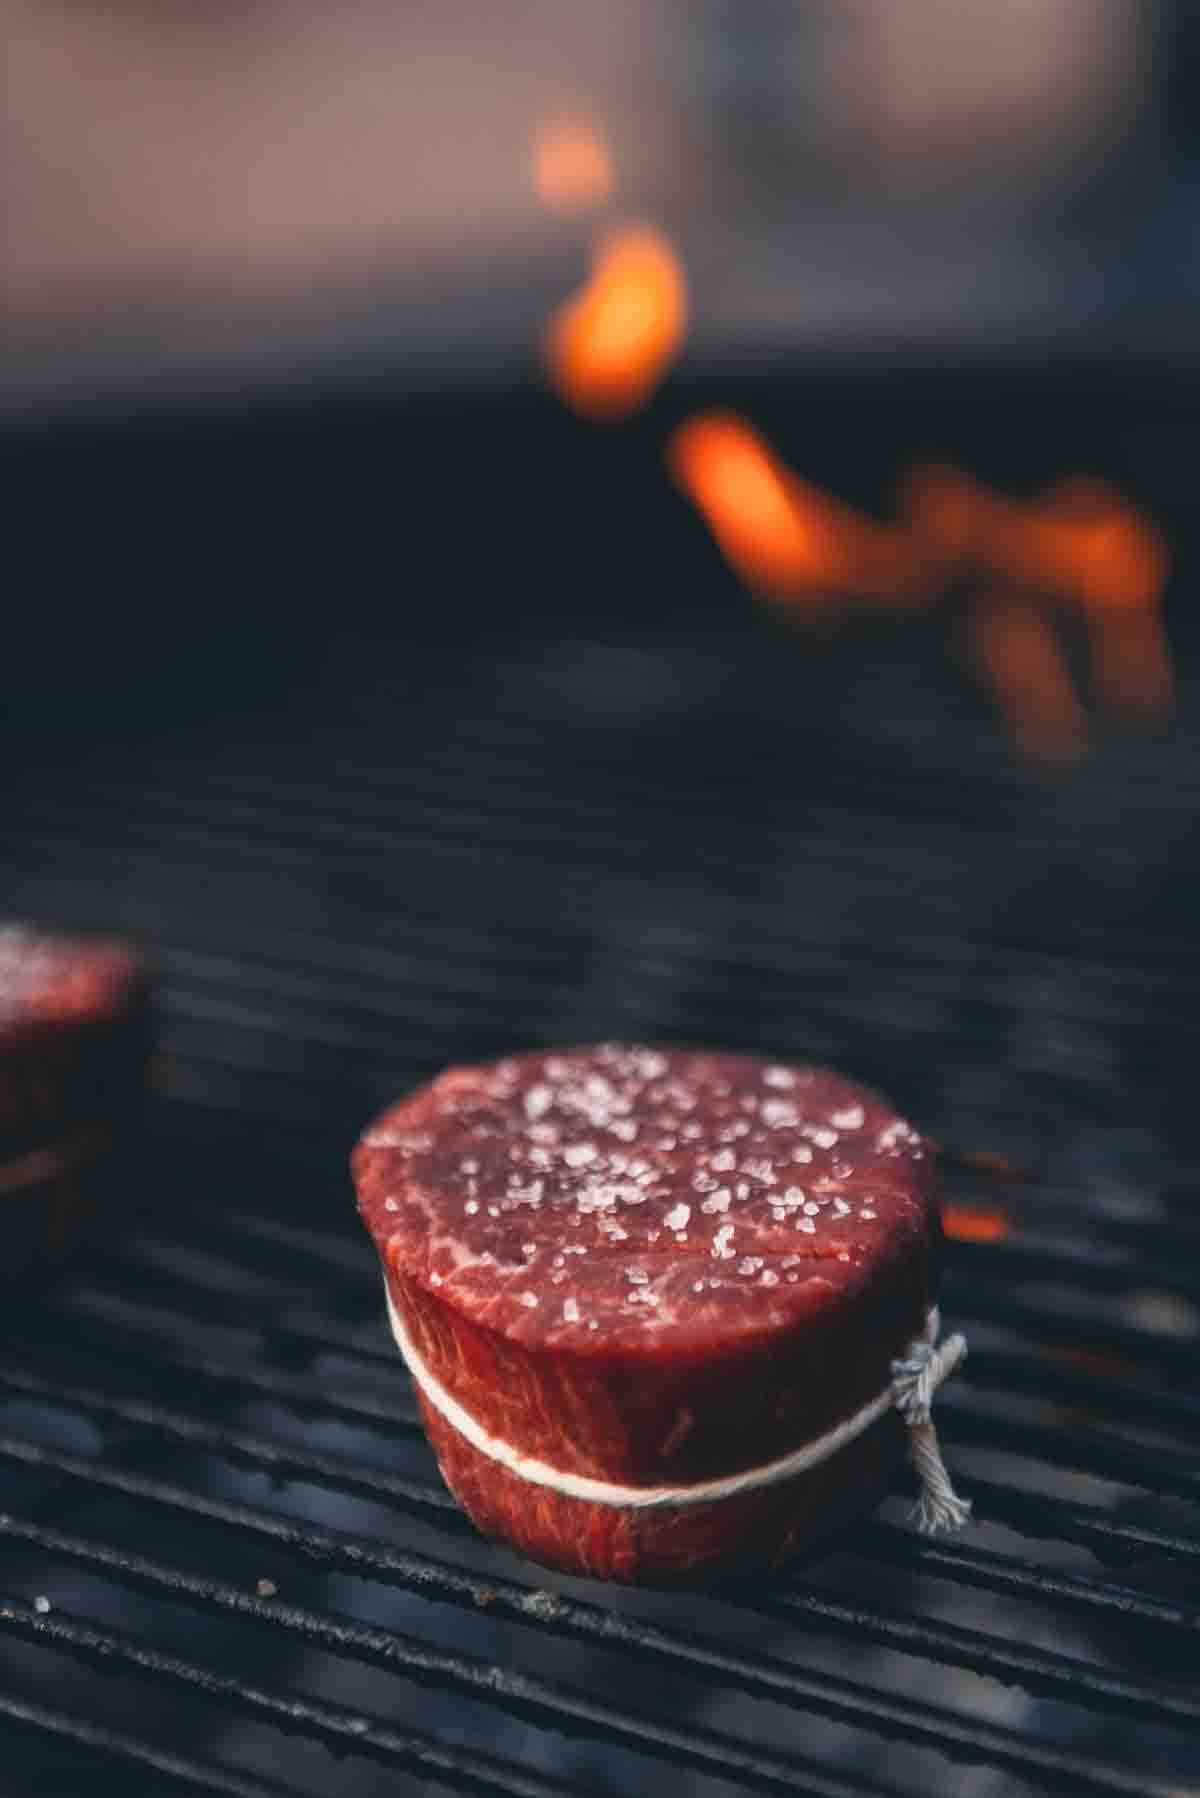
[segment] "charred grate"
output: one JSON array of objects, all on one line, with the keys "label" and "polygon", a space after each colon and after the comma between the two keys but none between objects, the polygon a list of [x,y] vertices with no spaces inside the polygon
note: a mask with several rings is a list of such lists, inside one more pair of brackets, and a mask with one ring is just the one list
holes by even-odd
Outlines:
[{"label": "charred grate", "polygon": [[[1195,772],[1182,746],[1110,753],[1058,791],[1033,787],[978,727],[898,759],[904,707],[850,733],[772,675],[779,643],[740,629],[707,641],[531,642],[521,656],[426,659],[399,689],[331,686],[275,722],[158,742],[151,774],[141,749],[27,775],[11,807],[7,906],[68,924],[125,926],[156,953],[166,979],[165,1041],[136,1221],[51,1292],[10,1304],[0,1359],[0,1790],[70,1792],[105,1768],[137,1791],[360,1795],[432,1789],[545,1798],[564,1793],[831,1794],[1056,1792],[1176,1796],[1200,1776],[1199,1231],[1185,1153],[1200,951],[1186,896],[1195,866],[1180,830]],[[478,1540],[439,1486],[403,1376],[381,1328],[377,1275],[352,1217],[343,1152],[370,1110],[441,1063],[518,1044],[616,1034],[710,1041],[834,1059],[886,1087],[959,1146],[1003,1151],[1025,1175],[951,1166],[953,1197],[1005,1217],[1002,1240],[954,1243],[945,1308],[973,1339],[965,1378],[942,1404],[946,1447],[982,1521],[966,1538],[928,1544],[905,1528],[902,1492],[822,1561],[773,1583],[698,1596],[621,1593],[547,1576]],[[1113,807],[1139,819],[1114,850]]]}]

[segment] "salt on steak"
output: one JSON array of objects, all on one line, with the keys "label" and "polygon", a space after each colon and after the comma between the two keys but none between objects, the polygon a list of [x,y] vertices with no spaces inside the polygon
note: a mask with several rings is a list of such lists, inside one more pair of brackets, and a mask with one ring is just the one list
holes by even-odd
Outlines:
[{"label": "salt on steak", "polygon": [[[877,1500],[905,1449],[902,1398],[912,1399],[914,1434],[931,1438],[925,1391],[911,1384],[928,1362],[941,1247],[932,1148],[877,1095],[833,1073],[726,1054],[614,1045],[516,1056],[491,1065],[450,1070],[389,1109],[363,1135],[352,1158],[360,1211],[380,1253],[393,1327],[415,1377],[424,1420],[447,1483],[478,1526],[549,1566],[610,1579],[667,1582],[766,1567],[806,1550]],[[964,1510],[946,1485],[942,1521],[959,1521]],[[918,1355],[904,1387],[893,1364]]]}]

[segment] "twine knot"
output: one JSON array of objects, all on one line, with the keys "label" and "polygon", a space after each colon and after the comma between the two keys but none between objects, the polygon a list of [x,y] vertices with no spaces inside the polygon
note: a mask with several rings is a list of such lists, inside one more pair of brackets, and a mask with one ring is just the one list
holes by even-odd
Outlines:
[{"label": "twine knot", "polygon": [[930,1313],[924,1338],[912,1343],[906,1358],[892,1362],[892,1401],[905,1420],[909,1433],[909,1451],[922,1491],[911,1516],[922,1533],[957,1530],[968,1521],[971,1504],[955,1493],[941,1455],[936,1430],[931,1419],[932,1396],[964,1359],[968,1349],[962,1334],[951,1335],[940,1347],[935,1345],[941,1322],[936,1307]]}]

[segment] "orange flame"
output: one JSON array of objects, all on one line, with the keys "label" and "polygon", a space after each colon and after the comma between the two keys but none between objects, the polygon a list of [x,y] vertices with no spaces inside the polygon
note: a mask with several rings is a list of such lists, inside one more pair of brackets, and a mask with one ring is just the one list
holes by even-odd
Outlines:
[{"label": "orange flame", "polygon": [[1079,479],[1061,482],[1044,501],[1025,504],[995,495],[952,468],[936,466],[913,470],[903,484],[902,495],[910,529],[931,556],[950,566],[968,561],[1007,582],[1097,609],[1150,609],[1156,605],[1168,572],[1168,555],[1160,534],[1112,489],[1102,482]]},{"label": "orange flame", "polygon": [[996,592],[985,597],[972,612],[972,631],[977,654],[994,687],[1015,739],[1032,760],[1068,761],[1077,755],[1087,738],[1087,722],[1058,644],[1042,611],[1023,596]]},{"label": "orange flame", "polygon": [[942,1228],[945,1236],[956,1241],[979,1243],[1003,1240],[1010,1232],[1010,1222],[1007,1212],[999,1207],[972,1206],[959,1204],[947,1204],[942,1206]]},{"label": "orange flame", "polygon": [[649,226],[628,226],[603,238],[595,251],[592,271],[583,288],[552,315],[544,339],[544,353],[550,378],[563,399],[580,413],[597,418],[621,417],[633,411],[648,397],[682,346],[687,320],[686,282],[681,264],[667,238]]},{"label": "orange flame", "polygon": [[548,209],[568,215],[599,207],[611,198],[615,184],[613,157],[600,129],[581,116],[563,115],[546,121],[536,134],[533,146],[533,179],[536,195]]},{"label": "orange flame", "polygon": [[1091,549],[1098,562],[1106,543],[1110,559],[1100,594],[1093,578],[1091,597],[1084,596],[1095,684],[1100,696],[1114,714],[1136,721],[1166,716],[1174,705],[1173,673],[1161,615],[1160,597],[1169,572],[1169,556],[1164,542],[1152,525],[1126,506],[1116,491],[1099,481],[1060,481],[1050,497],[1061,515],[1092,529]]},{"label": "orange flame", "polygon": [[1170,560],[1161,535],[1111,488],[1095,480],[1061,482],[1047,498],[1026,505],[994,494],[951,467],[915,468],[900,485],[902,526],[880,525],[829,497],[792,474],[748,423],[732,414],[696,416],[678,429],[667,448],[670,473],[707,521],[728,562],[746,583],[778,602],[853,597],[895,602],[931,598],[962,572],[982,575],[989,581],[972,622],[975,648],[1024,750],[1037,760],[1073,757],[1087,738],[1087,721],[1060,648],[1037,602],[1046,598],[1078,604],[1087,620],[1097,695],[1117,715],[1139,719],[1163,716],[1173,703],[1172,671],[1159,608]]},{"label": "orange flame", "polygon": [[783,601],[871,592],[899,598],[915,595],[921,584],[921,569],[903,533],[868,521],[791,473],[746,422],[731,414],[714,413],[692,419],[677,430],[668,445],[668,465],[673,478],[705,518],[731,566],[746,582]]}]

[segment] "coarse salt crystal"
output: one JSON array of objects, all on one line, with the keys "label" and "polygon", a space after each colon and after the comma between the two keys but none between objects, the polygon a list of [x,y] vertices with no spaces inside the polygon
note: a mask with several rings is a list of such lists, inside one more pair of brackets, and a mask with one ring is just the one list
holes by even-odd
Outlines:
[{"label": "coarse salt crystal", "polygon": [[733,1225],[724,1225],[715,1234],[711,1253],[714,1258],[729,1259],[734,1258],[736,1251],[731,1248],[729,1244],[735,1232]]},{"label": "coarse salt crystal", "polygon": [[524,1108],[527,1118],[531,1121],[536,1121],[548,1111],[554,1102],[554,1092],[549,1086],[535,1085],[528,1090],[524,1097]]},{"label": "coarse salt crystal", "polygon": [[795,1083],[794,1077],[787,1069],[773,1065],[765,1070],[763,1076],[764,1083],[774,1088],[784,1089],[793,1087]]},{"label": "coarse salt crystal", "polygon": [[663,1221],[665,1226],[668,1230],[677,1232],[685,1229],[690,1218],[691,1210],[690,1206],[680,1202],[672,1208],[665,1216]]},{"label": "coarse salt crystal", "polygon": [[722,1213],[728,1210],[731,1202],[731,1194],[728,1188],[722,1188],[702,1201],[700,1208],[703,1213],[708,1214]]},{"label": "coarse salt crystal", "polygon": [[564,1322],[575,1323],[580,1320],[580,1313],[578,1303],[574,1298],[569,1297],[563,1300],[562,1314]]},{"label": "coarse salt crystal", "polygon": [[530,1291],[525,1291],[520,1296],[520,1303],[527,1308],[536,1308],[539,1302],[537,1295]]},{"label": "coarse salt crystal", "polygon": [[596,1160],[598,1152],[594,1144],[582,1143],[568,1145],[563,1152],[563,1158],[567,1165],[573,1168],[585,1166]]},{"label": "coarse salt crystal", "polygon": [[861,1128],[865,1121],[865,1111],[861,1105],[853,1105],[831,1113],[830,1122],[839,1129],[855,1130]]}]

